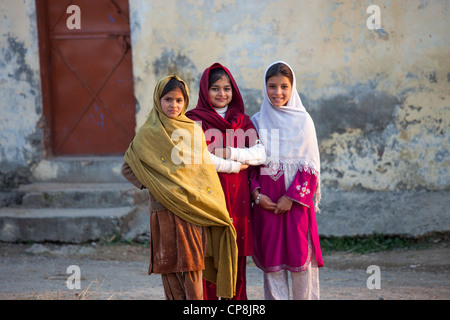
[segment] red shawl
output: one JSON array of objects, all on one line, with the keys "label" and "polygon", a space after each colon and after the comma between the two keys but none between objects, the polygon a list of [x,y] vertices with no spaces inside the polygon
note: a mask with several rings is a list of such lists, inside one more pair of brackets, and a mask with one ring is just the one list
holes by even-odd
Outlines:
[{"label": "red shawl", "polygon": [[[221,148],[228,146],[235,147],[250,147],[256,144],[257,137],[257,133],[249,117],[245,114],[244,103],[238,88],[230,72],[224,67],[217,62],[204,71],[200,83],[198,104],[195,108],[188,112],[186,112],[186,116],[195,121],[201,121],[209,151],[216,147]],[[251,218],[252,213],[248,180],[248,174],[247,170],[242,170],[238,173],[218,173],[225,196],[227,208],[236,230],[237,234],[238,256],[249,256],[253,255],[253,235]],[[222,118],[215,110],[209,101],[208,92],[209,72],[215,68],[223,68],[228,75],[231,83],[233,96],[226,113],[225,118]],[[217,136],[224,142],[218,143]],[[242,134],[244,134],[245,139],[242,139]]]},{"label": "red shawl", "polygon": [[[217,129],[221,131],[224,138],[223,146],[215,145],[215,147],[224,147],[229,146],[230,137],[226,137],[226,132],[228,129],[230,133],[238,129],[242,129],[244,132],[249,129],[255,130],[250,119],[245,113],[245,109],[243,99],[232,75],[227,68],[218,63],[215,63],[205,70],[200,80],[199,97],[196,108],[186,112],[186,116],[195,121],[202,121],[202,128],[205,133],[209,129]],[[224,119],[219,115],[211,104],[208,97],[208,92],[209,72],[216,68],[222,68],[228,75],[230,79],[232,87],[232,92],[233,96],[229,106]],[[211,143],[211,135],[206,134],[206,141],[208,145]],[[249,142],[247,138],[244,146],[249,147]],[[255,144],[255,141],[252,141],[251,145]]]}]

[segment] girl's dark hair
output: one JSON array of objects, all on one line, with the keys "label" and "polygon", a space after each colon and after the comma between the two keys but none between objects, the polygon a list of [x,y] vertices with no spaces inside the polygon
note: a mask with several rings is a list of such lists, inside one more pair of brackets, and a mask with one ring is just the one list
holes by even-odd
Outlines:
[{"label": "girl's dark hair", "polygon": [[182,93],[185,101],[186,100],[188,99],[188,94],[185,86],[184,83],[174,78],[171,78],[165,86],[161,94],[161,96],[160,98],[164,97],[168,92],[179,89]]},{"label": "girl's dark hair", "polygon": [[228,80],[231,84],[231,82],[228,75],[224,69],[222,68],[216,68],[211,70],[210,70],[209,74],[208,89],[217,81],[223,77],[225,76]]},{"label": "girl's dark hair", "polygon": [[265,77],[266,84],[270,77],[278,75],[282,75],[287,77],[292,85],[293,85],[293,74],[291,70],[288,66],[283,63],[276,63],[269,68],[266,74],[266,79]]}]

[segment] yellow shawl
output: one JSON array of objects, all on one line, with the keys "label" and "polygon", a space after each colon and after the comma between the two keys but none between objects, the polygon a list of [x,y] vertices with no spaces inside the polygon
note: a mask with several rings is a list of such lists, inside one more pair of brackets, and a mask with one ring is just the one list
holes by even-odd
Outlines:
[{"label": "yellow shawl", "polygon": [[156,85],[153,98],[154,106],[144,124],[138,131],[125,154],[125,160],[141,183],[152,193],[154,197],[168,209],[182,219],[193,224],[206,227],[208,238],[207,250],[205,260],[204,278],[217,284],[217,296],[227,298],[234,297],[237,271],[237,257],[236,232],[230,219],[226,206],[224,194],[215,168],[210,159],[201,127],[184,115],[190,101],[186,101],[182,114],[175,119],[171,119],[162,112],[160,101],[162,92],[168,81],[172,78],[182,81],[178,76],[170,76],[160,80]]}]

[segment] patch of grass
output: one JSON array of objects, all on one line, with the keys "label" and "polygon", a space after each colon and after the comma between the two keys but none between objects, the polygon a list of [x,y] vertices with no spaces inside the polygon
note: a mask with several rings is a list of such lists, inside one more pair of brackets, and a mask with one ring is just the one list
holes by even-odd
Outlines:
[{"label": "patch of grass", "polygon": [[407,238],[396,236],[391,236],[375,233],[371,235],[362,237],[361,236],[353,237],[348,236],[342,237],[320,237],[320,244],[323,252],[346,252],[365,253],[385,251],[404,249],[424,249],[428,248],[430,244],[428,238],[415,239],[413,238]]},{"label": "patch of grass", "polygon": [[115,232],[115,233],[108,235],[102,238],[99,242],[106,245],[115,245],[130,244],[128,243],[130,242],[125,239],[123,239],[120,233],[121,232]]},{"label": "patch of grass", "polygon": [[114,232],[116,233],[107,236],[103,238],[99,241],[100,244],[107,245],[113,245],[111,246],[118,245],[135,245],[137,246],[148,247],[150,243],[150,239],[146,239],[144,242],[140,242],[135,240],[127,239],[123,238],[119,232]]}]

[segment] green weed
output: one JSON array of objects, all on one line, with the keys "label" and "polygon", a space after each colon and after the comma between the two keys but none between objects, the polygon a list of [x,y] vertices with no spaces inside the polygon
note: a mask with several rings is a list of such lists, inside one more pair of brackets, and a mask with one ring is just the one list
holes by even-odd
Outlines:
[{"label": "green weed", "polygon": [[339,251],[346,252],[365,253],[394,250],[403,249],[425,249],[429,247],[429,239],[427,238],[416,239],[412,238],[406,238],[398,236],[391,236],[375,233],[369,236],[357,236],[333,237],[335,236],[327,237],[320,237],[320,243],[322,251],[327,252],[334,252]]}]

